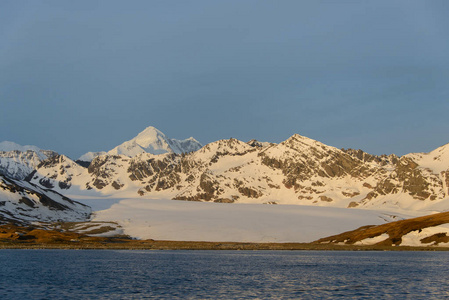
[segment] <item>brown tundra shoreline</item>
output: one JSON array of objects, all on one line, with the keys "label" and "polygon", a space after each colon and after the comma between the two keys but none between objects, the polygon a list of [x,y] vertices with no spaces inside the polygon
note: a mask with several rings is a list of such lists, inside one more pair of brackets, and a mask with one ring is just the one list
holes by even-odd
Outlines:
[{"label": "brown tundra shoreline", "polygon": [[306,243],[269,243],[223,242],[187,241],[141,240],[137,240],[127,237],[95,237],[73,232],[63,232],[55,230],[46,230],[37,228],[9,224],[5,225],[0,225],[0,249],[50,249],[123,250],[317,250],[340,251],[449,251],[449,247],[418,247],[402,246],[380,245],[372,245],[364,246],[345,244],[322,243],[318,242]]},{"label": "brown tundra shoreline", "polygon": [[391,246],[364,246],[342,245],[325,245],[301,243],[230,243],[208,242],[170,241],[140,241],[139,243],[135,242],[123,243],[90,244],[68,243],[29,243],[25,244],[19,243],[0,243],[0,250],[9,249],[50,249],[73,250],[233,250],[254,251],[258,250],[265,251],[272,251],[276,250],[289,251],[297,250],[308,251],[449,251],[448,247],[427,247]]}]

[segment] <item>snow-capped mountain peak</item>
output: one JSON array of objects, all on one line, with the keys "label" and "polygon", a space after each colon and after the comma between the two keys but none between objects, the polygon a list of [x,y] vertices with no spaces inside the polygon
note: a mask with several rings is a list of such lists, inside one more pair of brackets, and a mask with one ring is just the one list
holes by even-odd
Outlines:
[{"label": "snow-capped mountain peak", "polygon": [[[161,154],[166,153],[177,153],[188,152],[183,149],[182,144],[183,141],[176,140],[167,138],[164,134],[153,126],[149,126],[132,139],[121,144],[108,152],[108,154],[115,155],[125,155],[133,157],[141,153]],[[200,147],[194,147],[197,151]]]},{"label": "snow-capped mountain peak", "polygon": [[294,134],[289,138],[285,141],[280,144],[282,144],[295,149],[303,149],[312,147],[327,148],[334,148],[332,147],[324,144],[315,140],[298,134]]},{"label": "snow-capped mountain peak", "polygon": [[111,155],[125,155],[131,157],[144,153],[158,154],[171,153],[178,153],[176,154],[191,152],[195,151],[201,148],[202,146],[199,142],[192,137],[184,140],[169,139],[166,135],[156,128],[152,126],[149,126],[132,139],[124,142],[111,150],[107,152],[89,152],[81,156],[78,160],[87,161],[92,161],[97,156],[106,154]]},{"label": "snow-capped mountain peak", "polygon": [[198,151],[198,155],[202,155],[210,153],[214,155],[218,153],[223,154],[237,155],[245,153],[249,151],[254,150],[253,147],[237,139],[232,138],[227,140],[219,140],[208,144],[202,148]]},{"label": "snow-capped mountain peak", "polygon": [[40,159],[43,160],[56,154],[56,152],[48,150],[43,150],[36,146],[32,145],[27,145],[23,146],[13,142],[9,141],[2,141],[4,142],[0,142],[0,152],[8,152],[15,151],[24,152],[31,151],[35,152]]},{"label": "snow-capped mountain peak", "polygon": [[2,141],[4,142],[0,142],[0,151],[2,151],[7,152],[16,150],[17,151],[25,152],[29,150],[35,151],[36,152],[40,152],[38,151],[42,150],[35,146],[29,145],[22,146],[16,143],[9,141]]},{"label": "snow-capped mountain peak", "polygon": [[95,157],[106,154],[106,152],[104,151],[101,151],[97,152],[88,152],[83,155],[77,159],[80,161],[85,161],[89,162],[93,160]]},{"label": "snow-capped mountain peak", "polygon": [[42,161],[57,154],[56,152],[49,150],[43,150],[35,146],[29,145],[22,146],[16,143],[8,141],[0,142],[0,172],[14,179],[23,179],[37,167]]},{"label": "snow-capped mountain peak", "polygon": [[[167,142],[167,137],[160,131],[154,127],[153,126],[149,126],[144,130],[137,135],[132,141],[133,141],[137,144],[143,148],[152,148],[159,151],[158,146],[162,146],[164,141]],[[165,149],[163,150],[167,150],[169,149]]]},{"label": "snow-capped mountain peak", "polygon": [[448,169],[449,161],[449,144],[446,144],[428,153],[411,153],[404,156],[410,158],[411,158],[423,168],[427,168],[431,170],[436,174],[438,174]]}]

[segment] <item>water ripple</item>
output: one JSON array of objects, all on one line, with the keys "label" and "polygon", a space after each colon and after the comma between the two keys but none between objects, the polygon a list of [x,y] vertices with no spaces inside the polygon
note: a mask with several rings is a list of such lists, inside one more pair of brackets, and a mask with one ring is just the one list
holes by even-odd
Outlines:
[{"label": "water ripple", "polygon": [[101,250],[97,251],[56,250],[0,250],[0,299],[201,299],[317,299],[333,299],[337,298],[368,299],[378,298],[387,299],[443,299],[449,297],[448,271],[449,252],[326,252],[304,251],[120,251]]}]

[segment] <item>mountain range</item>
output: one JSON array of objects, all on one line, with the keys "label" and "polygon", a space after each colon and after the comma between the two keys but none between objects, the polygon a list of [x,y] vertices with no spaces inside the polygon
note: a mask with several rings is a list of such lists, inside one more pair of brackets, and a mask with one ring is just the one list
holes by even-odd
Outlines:
[{"label": "mountain range", "polygon": [[75,161],[64,155],[30,146],[20,147],[11,143],[0,143],[0,170],[3,176],[44,191],[52,191],[61,195],[76,195],[141,198],[146,199],[168,199],[190,201],[229,203],[277,204],[358,208],[399,212],[418,212],[422,214],[447,210],[449,202],[449,143],[429,153],[412,153],[399,157],[395,155],[371,155],[361,150],[339,149],[297,134],[278,144],[255,141],[244,142],[236,139],[221,140],[202,146],[193,138],[182,140],[170,139],[154,127],[148,127],[134,138],[106,152],[87,153]]},{"label": "mountain range", "polygon": [[[449,146],[445,145],[427,154],[410,154],[400,157],[393,155],[374,156],[360,150],[338,149],[297,134],[278,144],[246,143],[235,139],[221,140],[208,144],[196,151],[179,151],[166,137],[153,127],[149,127],[135,138],[92,160],[88,167],[84,167],[64,155],[55,155],[41,162],[27,178],[29,182],[64,193],[80,192],[93,190],[102,194],[119,194],[146,197],[170,198],[176,200],[251,203],[292,204],[345,207],[390,208],[411,210],[431,208],[449,197]],[[196,140],[190,139],[194,144],[194,149],[198,148]]]}]

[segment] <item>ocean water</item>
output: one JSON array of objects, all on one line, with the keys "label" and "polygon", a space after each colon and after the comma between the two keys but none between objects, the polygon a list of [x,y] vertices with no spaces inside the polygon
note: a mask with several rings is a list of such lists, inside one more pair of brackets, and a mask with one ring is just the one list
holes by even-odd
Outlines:
[{"label": "ocean water", "polygon": [[449,252],[357,252],[335,251],[153,251],[75,250],[0,250],[0,299],[333,299],[337,298],[354,299],[449,299]]}]

